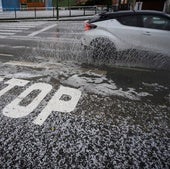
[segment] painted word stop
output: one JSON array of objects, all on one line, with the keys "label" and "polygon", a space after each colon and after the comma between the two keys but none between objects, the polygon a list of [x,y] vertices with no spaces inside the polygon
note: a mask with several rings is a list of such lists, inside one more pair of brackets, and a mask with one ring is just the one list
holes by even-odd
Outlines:
[{"label": "painted word stop", "polygon": [[[20,118],[24,117],[28,115],[36,109],[40,103],[47,95],[52,89],[52,85],[45,83],[36,83],[30,86],[17,97],[2,110],[3,115],[13,118]],[[60,86],[60,87],[57,92],[53,95],[51,99],[48,103],[47,105],[33,122],[33,123],[38,125],[42,125],[44,122],[49,116],[53,111],[61,112],[65,112],[68,113],[74,110],[81,96],[81,91],[77,89],[75,89],[68,87]],[[4,83],[4,84],[8,84],[7,85],[4,89],[0,90],[0,97],[11,90],[16,86],[18,86],[22,87],[28,84],[30,82],[26,80],[15,79],[13,78]],[[21,105],[21,103],[28,95],[37,90],[39,91],[36,97],[27,105]],[[1,76],[0,78],[0,82],[4,80]]]}]

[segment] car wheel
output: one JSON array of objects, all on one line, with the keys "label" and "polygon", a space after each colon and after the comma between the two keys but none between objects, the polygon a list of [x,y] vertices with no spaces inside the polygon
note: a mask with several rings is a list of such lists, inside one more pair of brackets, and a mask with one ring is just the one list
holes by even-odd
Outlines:
[{"label": "car wheel", "polygon": [[100,62],[102,64],[106,63],[111,59],[116,59],[116,49],[114,43],[109,40],[109,39],[102,38],[98,38],[96,39],[91,42],[92,52],[92,57],[93,61],[98,63]]}]

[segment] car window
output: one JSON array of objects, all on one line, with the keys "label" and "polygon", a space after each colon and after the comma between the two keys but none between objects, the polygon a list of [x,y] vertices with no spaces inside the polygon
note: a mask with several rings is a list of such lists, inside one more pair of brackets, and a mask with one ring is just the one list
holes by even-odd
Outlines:
[{"label": "car window", "polygon": [[167,18],[159,16],[145,15],[143,17],[142,15],[143,27],[147,28],[156,29],[166,30],[170,30],[170,20],[167,19]]},{"label": "car window", "polygon": [[137,16],[133,15],[129,16],[122,16],[117,19],[121,24],[128,26],[138,26],[138,21],[137,23],[138,19],[137,21]]}]

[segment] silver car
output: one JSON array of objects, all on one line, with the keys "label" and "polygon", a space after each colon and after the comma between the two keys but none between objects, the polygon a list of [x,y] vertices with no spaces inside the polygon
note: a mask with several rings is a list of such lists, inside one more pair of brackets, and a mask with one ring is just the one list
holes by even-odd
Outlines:
[{"label": "silver car", "polygon": [[150,51],[163,54],[170,56],[170,16],[164,13],[156,11],[121,11],[117,12],[108,12],[97,15],[92,19],[86,22],[85,23],[85,30],[84,35],[82,39],[82,44],[87,47],[93,49],[93,56],[97,56],[102,53],[104,56],[112,54],[115,52],[124,50],[129,49],[137,49]]}]

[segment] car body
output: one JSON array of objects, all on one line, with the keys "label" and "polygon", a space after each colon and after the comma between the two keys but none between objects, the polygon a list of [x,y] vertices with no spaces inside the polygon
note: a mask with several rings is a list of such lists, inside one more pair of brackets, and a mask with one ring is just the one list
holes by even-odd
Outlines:
[{"label": "car body", "polygon": [[108,12],[97,15],[91,20],[85,22],[85,30],[84,35],[82,38],[82,44],[97,51],[98,49],[98,53],[106,52],[112,49],[110,52],[112,53],[115,51],[120,51],[128,49],[138,49],[143,50],[152,51],[163,54],[170,55],[170,16],[162,12],[154,11],[148,11],[142,10],[140,11],[128,11]]}]

